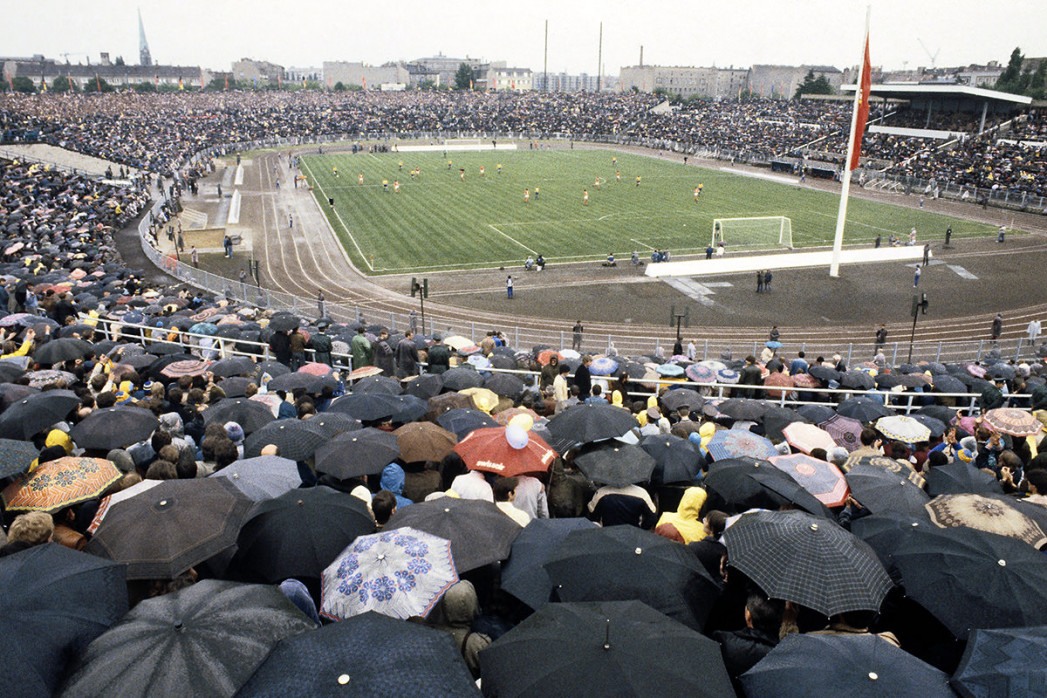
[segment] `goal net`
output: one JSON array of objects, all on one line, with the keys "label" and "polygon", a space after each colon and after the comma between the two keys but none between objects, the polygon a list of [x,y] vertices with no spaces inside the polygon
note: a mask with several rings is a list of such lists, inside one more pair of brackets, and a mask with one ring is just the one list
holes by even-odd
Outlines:
[{"label": "goal net", "polygon": [[711,245],[715,247],[721,242],[736,249],[793,248],[791,218],[780,216],[770,216],[766,217],[750,217],[714,219]]}]

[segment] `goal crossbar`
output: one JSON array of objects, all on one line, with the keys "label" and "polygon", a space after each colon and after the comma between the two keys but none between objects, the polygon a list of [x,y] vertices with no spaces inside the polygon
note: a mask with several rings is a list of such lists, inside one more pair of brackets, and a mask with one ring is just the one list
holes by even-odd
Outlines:
[{"label": "goal crossbar", "polygon": [[791,219],[783,216],[757,216],[754,217],[718,218],[713,220],[711,246],[715,247],[721,244],[744,248],[762,248],[775,247],[793,249]]}]

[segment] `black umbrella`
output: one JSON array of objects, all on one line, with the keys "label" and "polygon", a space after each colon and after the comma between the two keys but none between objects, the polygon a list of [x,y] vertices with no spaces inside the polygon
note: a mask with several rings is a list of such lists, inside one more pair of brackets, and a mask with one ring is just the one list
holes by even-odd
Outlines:
[{"label": "black umbrella", "polygon": [[271,378],[275,378],[287,374],[291,372],[288,366],[276,361],[268,360],[256,364],[254,374],[260,381],[262,375],[268,373]]},{"label": "black umbrella", "polygon": [[232,356],[217,361],[208,369],[212,374],[222,378],[241,375],[253,375],[255,371],[255,363],[249,358],[241,356]]},{"label": "black umbrella", "polygon": [[613,526],[571,532],[545,565],[560,601],[613,601],[634,600],[641,601],[695,630],[701,631],[720,591],[720,584],[711,577],[695,556],[684,546],[633,526]]},{"label": "black umbrella", "polygon": [[790,424],[798,422],[806,422],[806,419],[796,411],[790,408],[774,406],[768,409],[763,415],[760,420],[763,426],[765,436],[770,439],[780,441],[785,439],[782,430]]},{"label": "black umbrella", "polygon": [[488,377],[484,382],[484,387],[498,395],[516,401],[524,391],[524,382],[514,375],[502,373],[495,373]]},{"label": "black umbrella", "polygon": [[315,625],[276,586],[248,585],[216,580],[204,580],[176,592],[145,600],[138,605],[115,626],[90,644],[63,688],[65,695],[167,696],[179,694],[232,696],[251,675],[279,640],[315,629]]},{"label": "black umbrella", "polygon": [[934,497],[944,494],[957,494],[970,493],[987,495],[992,494],[1004,494],[1001,486],[994,476],[959,460],[944,465],[925,467],[923,473],[926,479],[926,490],[929,497]]},{"label": "black umbrella", "polygon": [[[480,653],[484,694],[491,696],[523,695],[656,696],[693,696],[729,698],[735,696],[717,643],[680,624],[640,601],[607,601],[599,603],[563,603],[547,605]],[[565,666],[573,668],[568,674],[562,670]]]},{"label": "black umbrella", "polygon": [[893,414],[884,404],[881,400],[863,396],[858,396],[843,401],[836,409],[837,413],[857,420],[863,423],[870,423],[881,417]]},{"label": "black umbrella", "polygon": [[568,408],[550,420],[547,426],[551,434],[558,440],[568,440],[575,443],[588,443],[621,436],[638,426],[636,420],[628,410],[609,405],[579,404]]},{"label": "black umbrella", "polygon": [[665,408],[670,411],[676,411],[682,406],[686,406],[693,412],[699,411],[706,401],[699,395],[697,391],[689,389],[673,389],[666,392],[661,396],[660,401]]},{"label": "black umbrella", "polygon": [[794,602],[829,616],[856,610],[877,610],[893,584],[882,564],[870,546],[834,522],[799,511],[764,511],[745,514],[724,532],[722,542],[727,547],[729,564],[744,573],[770,597]]},{"label": "black umbrella", "polygon": [[2,360],[4,361],[0,361],[0,381],[7,383],[16,379],[24,373],[24,368],[10,361]]},{"label": "black umbrella", "polygon": [[167,480],[135,496],[118,502],[111,507],[87,547],[87,552],[127,563],[127,579],[172,579],[193,566],[232,546],[253,502],[225,477],[187,480]]},{"label": "black umbrella", "polygon": [[894,562],[893,553],[915,528],[935,526],[928,517],[891,513],[858,517],[851,522],[850,531],[871,546],[894,581],[900,584],[901,577]]},{"label": "black umbrella", "polygon": [[39,456],[39,451],[32,442],[12,439],[0,439],[0,479],[26,472],[31,464]]},{"label": "black umbrella", "polygon": [[836,413],[834,409],[824,405],[810,404],[799,406],[796,410],[804,419],[813,424],[820,424],[831,419]]},{"label": "black umbrella", "polygon": [[291,696],[477,696],[478,692],[472,677],[452,636],[448,633],[422,625],[394,619],[374,612],[368,612],[280,641],[266,660],[237,694],[242,698]]},{"label": "black umbrella", "polygon": [[268,445],[275,445],[279,450],[279,455],[296,461],[309,459],[318,447],[326,441],[328,437],[321,429],[314,427],[307,421],[291,419],[282,419],[270,422],[247,437],[244,446],[244,455],[249,458],[260,455],[263,448]]},{"label": "black umbrella", "polygon": [[372,474],[381,473],[385,466],[394,461],[401,455],[396,434],[369,427],[340,434],[328,440],[315,451],[315,465],[317,472],[328,474],[340,480]]},{"label": "black umbrella", "polygon": [[454,433],[461,440],[469,433],[477,429],[500,426],[497,422],[485,412],[471,408],[454,408],[440,415],[435,421],[438,425]]},{"label": "black umbrella", "polygon": [[876,384],[873,378],[867,372],[855,370],[850,370],[843,374],[839,381],[842,387],[860,390],[869,390],[874,388]]},{"label": "black umbrella", "polygon": [[329,412],[343,413],[365,422],[389,419],[401,409],[403,403],[396,396],[378,392],[365,393],[354,393],[340,397],[332,402],[328,408]]},{"label": "black umbrella", "polygon": [[284,313],[280,312],[273,315],[269,322],[268,327],[275,331],[291,331],[297,328],[301,323],[300,319],[296,316],[289,313]]},{"label": "black umbrella", "polygon": [[289,393],[298,390],[303,390],[308,393],[315,392],[319,380],[318,377],[308,373],[296,372],[283,374],[274,378],[266,385],[269,392],[284,391]]},{"label": "black umbrella", "polygon": [[143,408],[119,405],[112,407],[94,410],[70,430],[70,436],[77,446],[88,449],[108,450],[125,447],[150,437],[159,425],[157,417],[149,410]]},{"label": "black umbrella", "polygon": [[576,456],[574,465],[594,483],[618,487],[648,481],[656,465],[656,460],[641,447],[614,441],[609,441],[588,447]]},{"label": "black umbrella", "polygon": [[37,347],[33,354],[34,360],[41,364],[53,364],[84,357],[88,353],[94,350],[93,344],[80,339],[67,337],[50,340]]},{"label": "black umbrella", "polygon": [[640,446],[655,459],[655,468],[651,477],[651,481],[654,486],[682,483],[693,483],[701,470],[705,468],[705,460],[698,448],[687,439],[671,435],[652,435],[645,437]]},{"label": "black umbrella", "polygon": [[232,376],[227,378],[221,379],[218,385],[225,392],[226,396],[230,398],[245,397],[247,386],[253,383],[257,386],[257,379],[253,377]]},{"label": "black umbrella", "polygon": [[914,415],[919,414],[925,415],[931,417],[940,421],[947,425],[951,424],[957,413],[955,409],[940,405],[931,405],[922,407],[916,411]]},{"label": "black umbrella", "polygon": [[427,400],[439,394],[443,389],[444,384],[441,375],[437,374],[423,374],[410,380],[405,381],[404,393],[418,397],[424,400]]},{"label": "black umbrella", "polygon": [[807,373],[822,382],[827,383],[830,381],[839,381],[842,376],[841,372],[837,371],[831,367],[823,365],[813,365],[808,368]]},{"label": "black umbrella", "polygon": [[994,630],[975,630],[970,633],[964,654],[952,679],[953,688],[964,698],[989,698],[993,696],[1032,696],[1043,693],[1047,683],[1047,625],[1037,627]]},{"label": "black umbrella", "polygon": [[502,565],[501,584],[502,588],[532,608],[537,609],[550,600],[550,595],[554,587],[544,565],[571,531],[595,528],[596,524],[586,518],[536,518],[531,521],[514,541],[509,560]]},{"label": "black umbrella", "polygon": [[929,611],[959,639],[965,639],[971,629],[1025,627],[1047,624],[1047,561],[1043,554],[1022,541],[970,528],[952,528],[920,527],[904,540],[894,553],[894,559],[901,576],[906,595]]},{"label": "black umbrella", "polygon": [[146,369],[150,367],[156,362],[159,357],[153,354],[143,353],[136,353],[123,357],[119,362],[120,364],[130,366],[136,370]]},{"label": "black umbrella", "polygon": [[319,428],[329,439],[346,432],[361,430],[362,426],[359,421],[347,415],[339,413],[324,412],[313,417],[308,420],[311,427]]},{"label": "black umbrella", "polygon": [[441,374],[444,390],[455,391],[476,387],[482,387],[484,379],[475,369],[462,367],[455,367]]},{"label": "black umbrella", "polygon": [[729,513],[741,513],[749,509],[758,508],[775,510],[783,506],[797,506],[812,514],[828,517],[830,513],[827,508],[788,474],[766,461],[747,457],[716,461],[711,464],[703,482],[709,493],[708,508],[720,509]]},{"label": "black umbrella", "polygon": [[754,666],[739,678],[748,698],[819,698],[844,695],[856,698],[880,698],[886,696],[916,696],[931,698],[954,698],[948,675],[887,641],[874,635],[845,635],[790,634]]},{"label": "black umbrella", "polygon": [[386,529],[410,527],[450,540],[456,569],[462,573],[508,557],[510,546],[522,529],[518,524],[490,502],[479,500],[465,500],[446,497],[429,502],[421,502],[397,510],[387,524]]},{"label": "black umbrella", "polygon": [[0,437],[26,441],[42,430],[66,418],[72,410],[80,404],[80,399],[74,392],[67,390],[50,390],[29,395],[10,405],[0,416]]},{"label": "black umbrella", "polygon": [[513,356],[498,354],[499,350],[511,351],[504,347],[496,348],[495,352],[490,358],[491,367],[494,368],[509,370],[514,370],[519,368],[519,365]]},{"label": "black umbrella", "polygon": [[766,401],[743,398],[731,398],[721,402],[717,406],[718,411],[736,420],[751,421],[758,422],[768,410],[775,405]]},{"label": "black umbrella", "polygon": [[89,643],[126,613],[128,605],[124,566],[51,543],[35,546],[0,559],[0,634],[4,639],[3,660],[0,664],[0,684],[5,695],[53,695],[66,672],[66,662],[81,653]]},{"label": "black umbrella", "polygon": [[389,376],[379,375],[375,375],[358,379],[352,385],[351,389],[354,394],[375,393],[393,395],[397,395],[402,394],[403,390],[398,380]]},{"label": "black umbrella", "polygon": [[236,552],[230,564],[229,574],[244,581],[276,583],[288,578],[318,582],[322,572],[358,536],[373,533],[375,528],[366,503],[354,496],[322,486],[290,491],[276,498],[259,503],[252,511],[239,533]]},{"label": "black umbrella", "polygon": [[931,434],[932,438],[938,438],[944,435],[946,428],[946,424],[940,420],[925,414],[911,414],[910,417],[922,424],[931,430]]},{"label": "black umbrella", "polygon": [[853,497],[866,509],[872,513],[891,513],[906,514],[919,517],[924,513],[924,505],[931,500],[926,493],[904,474],[892,472],[880,466],[868,464],[859,464],[850,468],[845,475]]},{"label": "black umbrella", "polygon": [[275,420],[271,409],[265,403],[245,398],[224,398],[206,409],[201,413],[205,426],[215,422],[222,424],[229,422],[236,422],[241,426],[245,434],[249,435]]}]

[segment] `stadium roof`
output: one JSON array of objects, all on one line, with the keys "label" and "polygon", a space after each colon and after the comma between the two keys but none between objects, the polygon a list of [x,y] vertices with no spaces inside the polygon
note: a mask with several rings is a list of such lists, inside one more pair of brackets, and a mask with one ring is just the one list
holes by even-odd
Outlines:
[{"label": "stadium roof", "polygon": [[[871,92],[873,96],[890,97],[904,99],[916,99],[930,97],[939,97],[966,98],[976,100],[985,100],[1026,106],[1032,103],[1032,98],[1027,96],[1019,95],[983,88],[952,84],[871,84]],[[841,92],[854,92],[855,84],[841,85]]]}]

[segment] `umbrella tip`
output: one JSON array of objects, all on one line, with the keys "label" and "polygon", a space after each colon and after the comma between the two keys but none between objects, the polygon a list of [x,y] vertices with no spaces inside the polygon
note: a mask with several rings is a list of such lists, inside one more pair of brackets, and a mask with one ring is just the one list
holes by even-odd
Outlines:
[{"label": "umbrella tip", "polygon": [[603,646],[604,650],[609,650],[611,647],[609,640],[609,635],[611,620],[608,618],[605,625],[605,642]]},{"label": "umbrella tip", "polygon": [[337,681],[339,685],[346,685],[350,682],[351,678],[348,674],[342,674],[338,677]]},{"label": "umbrella tip", "polygon": [[875,672],[869,672],[867,677],[871,680],[875,681],[879,678],[877,673]]},{"label": "umbrella tip", "polygon": [[634,551],[636,555],[641,555],[642,553],[642,548],[640,547],[636,547]]}]

